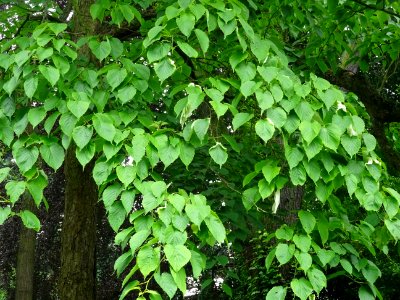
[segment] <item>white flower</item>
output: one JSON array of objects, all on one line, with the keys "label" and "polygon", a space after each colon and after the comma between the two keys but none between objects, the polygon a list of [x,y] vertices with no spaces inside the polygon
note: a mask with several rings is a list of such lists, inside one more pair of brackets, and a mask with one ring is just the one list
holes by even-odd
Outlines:
[{"label": "white flower", "polygon": [[337,107],[337,111],[340,110],[342,110],[346,112],[347,110],[346,106],[342,102],[338,101]]}]

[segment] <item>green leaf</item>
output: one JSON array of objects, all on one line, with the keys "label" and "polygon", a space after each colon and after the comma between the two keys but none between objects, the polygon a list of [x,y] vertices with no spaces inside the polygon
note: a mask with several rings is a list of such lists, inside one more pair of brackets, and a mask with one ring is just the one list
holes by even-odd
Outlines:
[{"label": "green leaf", "polygon": [[106,140],[112,142],[116,133],[116,130],[114,126],[113,121],[108,115],[100,113],[98,113],[94,115],[92,119],[94,128],[99,135]]},{"label": "green leaf", "polygon": [[[123,300],[130,292],[136,290],[140,290],[140,287],[138,287],[139,283],[138,279],[128,283],[124,288],[120,295],[119,300]],[[92,9],[92,7],[97,4],[93,4],[91,7]]]},{"label": "green leaf", "polygon": [[316,220],[314,216],[310,212],[302,210],[301,209],[298,213],[299,218],[303,228],[306,231],[304,232],[310,233],[312,232],[316,224]]},{"label": "green leaf", "polygon": [[134,254],[137,249],[144,243],[149,236],[150,235],[150,231],[148,230],[141,230],[137,232],[130,238],[129,245],[133,254]]},{"label": "green leaf", "polygon": [[281,286],[278,286],[274,287],[270,290],[269,291],[266,296],[266,300],[284,300],[286,296],[287,291],[286,288],[285,288]]},{"label": "green leaf", "polygon": [[190,260],[192,267],[193,273],[193,277],[197,279],[201,274],[201,273],[206,267],[206,258],[203,254],[196,251],[191,250],[191,256]]},{"label": "green leaf", "polygon": [[270,268],[275,257],[276,249],[277,248],[273,248],[268,254],[265,260],[265,266],[267,270],[268,272]]},{"label": "green leaf", "polygon": [[279,243],[276,248],[276,252],[275,255],[278,261],[281,265],[285,264],[290,261],[293,256],[295,251],[295,247],[293,244],[289,245],[287,244]]},{"label": "green leaf", "polygon": [[264,176],[268,183],[271,183],[274,178],[279,174],[281,168],[275,165],[277,164],[273,163],[269,163],[262,168],[262,172]]},{"label": "green leaf", "polygon": [[99,61],[101,61],[105,59],[111,52],[111,45],[109,41],[110,40],[102,41],[100,44],[98,41],[92,40],[88,43],[90,50],[91,48],[92,52],[96,57]]},{"label": "green leaf", "polygon": [[38,124],[42,122],[46,115],[46,113],[45,108],[41,106],[41,107],[30,108],[28,112],[28,120],[31,124],[34,129]]},{"label": "green leaf", "polygon": [[105,162],[99,162],[95,164],[93,171],[93,177],[96,183],[96,184],[100,186],[104,181],[106,181],[111,172],[109,165]]},{"label": "green leaf", "polygon": [[334,103],[339,102],[343,102],[344,98],[343,94],[340,90],[331,88],[324,92],[322,92],[318,91],[318,95],[320,96],[322,100],[325,104],[328,110],[329,109],[330,109]]},{"label": "green leaf", "polygon": [[30,170],[33,166],[37,160],[39,153],[38,149],[36,147],[32,148],[20,148],[16,150],[13,154],[17,164],[22,173],[24,173]]},{"label": "green leaf", "polygon": [[275,185],[267,182],[265,179],[263,179],[258,182],[258,187],[259,195],[261,195],[261,198],[264,199],[270,196],[274,191]]},{"label": "green leaf", "polygon": [[23,210],[23,211],[19,213],[19,215],[25,227],[35,230],[37,233],[40,229],[40,222],[36,215],[31,212],[27,210]]},{"label": "green leaf", "polygon": [[335,151],[337,150],[340,143],[341,132],[340,128],[336,125],[334,124],[330,124],[329,126],[325,128],[321,128],[319,136],[321,139],[323,144],[328,148]]},{"label": "green leaf", "polygon": [[192,13],[186,12],[185,12],[178,18],[176,20],[177,25],[181,32],[187,37],[189,37],[194,27],[196,21],[195,17]]},{"label": "green leaf", "polygon": [[184,197],[178,194],[171,194],[168,196],[168,200],[174,207],[179,213],[181,213],[185,205],[186,201]]},{"label": "green leaf", "polygon": [[227,111],[229,107],[228,105],[223,103],[219,102],[212,100],[214,101],[210,101],[210,103],[218,118],[219,118],[224,115]]},{"label": "green leaf", "polygon": [[363,133],[363,135],[362,135],[364,143],[368,151],[373,151],[376,147],[376,140],[374,136],[368,133]]},{"label": "green leaf", "polygon": [[54,86],[58,81],[60,77],[60,73],[59,70],[51,66],[47,66],[41,65],[37,68],[39,68],[39,70],[45,78],[48,82],[49,81],[52,86]]},{"label": "green leaf", "polygon": [[183,294],[185,294],[187,289],[186,286],[186,282],[187,278],[185,268],[181,268],[178,272],[176,272],[172,269],[170,269],[171,273],[172,276],[176,284]]},{"label": "green leaf", "polygon": [[358,291],[358,295],[360,300],[372,300],[376,299],[376,298],[369,287],[367,286],[361,286]]},{"label": "green leaf", "polygon": [[6,83],[4,83],[3,87],[4,91],[6,91],[8,95],[11,95],[13,91],[14,91],[17,86],[19,82],[17,77],[16,76],[12,76]]},{"label": "green leaf", "polygon": [[191,126],[199,139],[201,142],[203,141],[206,134],[207,134],[210,123],[210,118],[205,118],[207,119],[198,119],[193,122]]},{"label": "green leaf", "polygon": [[8,205],[7,207],[0,207],[0,225],[3,225],[4,223],[10,215],[11,213],[11,209]]},{"label": "green leaf", "polygon": [[84,167],[93,159],[95,152],[95,145],[96,144],[92,143],[81,149],[77,148],[76,151],[76,156],[81,165]]},{"label": "green leaf", "polygon": [[6,192],[10,197],[10,202],[13,204],[15,204],[23,193],[24,193],[26,187],[26,183],[23,181],[9,181],[5,186]]},{"label": "green leaf", "polygon": [[209,39],[206,33],[203,31],[199,29],[194,29],[195,33],[198,40],[201,48],[204,54],[205,55],[209,47]]},{"label": "green leaf", "polygon": [[236,72],[242,82],[242,84],[247,81],[251,81],[256,75],[256,67],[253,63],[241,62],[235,69]]},{"label": "green leaf", "polygon": [[197,58],[198,56],[198,52],[189,44],[184,42],[178,41],[177,42],[177,43],[180,49],[189,57]]},{"label": "green leaf", "polygon": [[261,196],[259,192],[259,189],[255,187],[248,189],[243,192],[242,201],[244,206],[246,210],[248,210],[254,206],[261,198]]},{"label": "green leaf", "polygon": [[36,91],[38,86],[38,78],[36,77],[32,77],[28,79],[24,82],[24,88],[25,94],[26,94],[28,98],[32,98]]},{"label": "green leaf", "polygon": [[67,102],[67,106],[70,112],[78,119],[84,115],[88,109],[90,105],[90,102],[88,101],[83,100],[79,101],[70,100],[68,101]]},{"label": "green leaf", "polygon": [[182,245],[171,245],[167,244],[164,248],[164,251],[167,259],[172,268],[177,272],[189,262],[191,257],[191,253],[190,250],[188,250],[186,246]]},{"label": "green leaf", "polygon": [[295,186],[299,185],[303,186],[306,181],[307,177],[305,169],[302,165],[299,165],[289,171],[291,181]]},{"label": "green leaf", "polygon": [[400,239],[400,220],[397,219],[393,220],[389,220],[387,219],[383,222],[385,222],[386,227],[391,234],[394,238],[396,241]]},{"label": "green leaf", "polygon": [[282,90],[280,86],[276,84],[273,84],[270,89],[270,91],[275,101],[275,102],[279,102],[283,99],[283,95],[284,95]]},{"label": "green leaf", "polygon": [[323,267],[329,263],[335,258],[336,254],[334,251],[330,250],[321,249],[317,251],[317,255],[319,259],[320,260]]},{"label": "green leaf", "polygon": [[52,168],[55,170],[59,169],[63,163],[64,159],[64,148],[57,143],[53,143],[50,145],[45,145],[45,144],[40,147],[40,152],[41,156],[46,163]]},{"label": "green leaf", "polygon": [[308,121],[304,121],[300,123],[299,129],[301,133],[304,140],[309,144],[319,135],[321,129],[321,125],[316,121],[311,121],[313,122]]},{"label": "green leaf", "polygon": [[205,218],[204,221],[208,228],[211,233],[217,242],[222,243],[223,243],[226,237],[226,234],[225,229],[221,221],[218,217],[214,212],[211,212],[208,217]]},{"label": "green leaf", "polygon": [[209,154],[216,164],[217,163],[220,167],[221,168],[223,164],[227,161],[228,157],[228,155],[226,151],[226,149],[221,143],[217,142],[216,145],[212,146],[209,150]]},{"label": "green leaf", "polygon": [[126,212],[124,207],[120,201],[117,201],[112,204],[108,209],[108,220],[111,227],[117,233],[119,229],[125,220]]},{"label": "green leaf", "polygon": [[67,24],[63,23],[48,23],[48,27],[56,36],[62,32],[63,31],[67,29]]},{"label": "green leaf", "polygon": [[159,155],[160,159],[164,164],[164,168],[166,168],[170,165],[178,158],[180,153],[180,149],[179,145],[175,147],[171,145],[167,145],[169,146],[164,147],[159,150]]},{"label": "green leaf", "polygon": [[315,113],[315,112],[311,106],[308,102],[302,101],[296,106],[295,111],[301,121],[310,121],[313,117]]},{"label": "green leaf", "polygon": [[132,139],[132,144],[134,147],[134,151],[131,153],[130,154],[133,158],[135,162],[139,162],[143,157],[145,154],[146,148],[148,144],[148,140],[146,136],[145,135],[137,134],[139,135],[135,135]]},{"label": "green leaf", "polygon": [[272,94],[268,91],[257,90],[256,93],[256,97],[257,101],[262,113],[266,110],[270,108],[274,104],[274,100]]},{"label": "green leaf", "polygon": [[144,277],[147,277],[150,273],[158,268],[160,264],[160,248],[154,248],[150,246],[143,246],[139,251],[137,255],[136,263],[138,264],[140,270]]},{"label": "green leaf", "polygon": [[292,169],[296,167],[302,161],[304,157],[304,155],[297,147],[293,147],[293,148],[288,145],[285,145],[285,156],[289,165],[290,169]]},{"label": "green leaf", "polygon": [[351,137],[347,135],[343,135],[341,138],[341,143],[346,152],[352,157],[357,154],[361,147],[361,141],[357,136],[353,136]]},{"label": "green leaf", "polygon": [[136,194],[134,190],[124,190],[121,195],[121,201],[127,213],[128,213],[132,210],[134,201],[135,201],[135,196]]},{"label": "green leaf", "polygon": [[15,54],[14,60],[16,64],[20,67],[29,59],[30,55],[31,52],[28,50],[23,50]]},{"label": "green leaf", "polygon": [[65,74],[69,71],[70,67],[70,65],[66,59],[64,57],[56,55],[52,55],[52,59],[56,68],[60,71],[60,73],[64,75]]},{"label": "green leaf", "polygon": [[69,113],[63,113],[60,118],[59,120],[59,124],[63,133],[67,135],[69,138],[72,134],[72,133],[77,121],[77,119],[73,114],[68,112]]},{"label": "green leaf", "polygon": [[320,218],[319,219],[317,225],[318,230],[321,238],[322,244],[324,244],[328,241],[329,237],[329,224],[328,220],[324,217]]},{"label": "green leaf", "polygon": [[368,262],[363,269],[362,267],[362,273],[365,279],[372,285],[373,285],[378,278],[382,276],[382,274],[380,270],[373,262],[369,261]]},{"label": "green leaf", "polygon": [[125,187],[132,183],[136,177],[136,167],[132,166],[118,166],[116,169],[116,173],[119,180],[123,183]]},{"label": "green leaf", "polygon": [[317,293],[318,295],[322,290],[322,289],[327,287],[327,280],[324,274],[321,270],[318,269],[313,267],[307,271],[307,276],[314,289]]},{"label": "green leaf", "polygon": [[239,113],[235,115],[232,121],[233,129],[235,131],[240,127],[252,119],[254,116],[253,114],[245,113]]},{"label": "green leaf", "polygon": [[263,140],[266,144],[272,137],[275,131],[275,126],[268,121],[262,119],[257,121],[255,126],[255,130],[258,136],[263,139]]},{"label": "green leaf", "polygon": [[148,62],[150,63],[161,60],[162,59],[168,55],[168,54],[171,50],[171,45],[168,43],[156,43],[149,47],[148,51],[147,49],[147,54]]},{"label": "green leaf", "polygon": [[208,205],[204,205],[197,203],[193,204],[187,204],[185,208],[186,213],[192,223],[196,224],[199,228],[205,218],[210,215],[211,211],[210,207]]},{"label": "green leaf", "polygon": [[42,171],[40,171],[36,178],[29,180],[26,185],[37,207],[38,205],[38,208],[43,198],[43,192],[46,187],[47,187],[48,183],[47,177],[45,173]]},{"label": "green leaf", "polygon": [[269,121],[271,121],[273,125],[277,128],[281,128],[286,122],[287,118],[287,114],[286,113],[282,108],[278,107],[276,108],[272,108],[268,109],[267,113],[267,117]]},{"label": "green leaf", "polygon": [[126,268],[132,260],[133,259],[132,255],[130,251],[128,251],[120,256],[115,262],[114,265],[114,269],[116,270],[117,276],[121,276],[120,275]]},{"label": "green leaf", "polygon": [[77,146],[82,149],[83,148],[89,143],[92,137],[93,133],[93,127],[79,126],[73,129],[72,136]]},{"label": "green leaf", "polygon": [[303,253],[305,252],[298,253],[298,251],[296,251],[295,254],[295,256],[300,265],[301,269],[305,272],[307,272],[308,271],[312,264],[312,258],[310,254],[308,253]]},{"label": "green leaf", "polygon": [[6,167],[5,168],[1,168],[0,171],[0,183],[4,181],[8,176],[11,169],[12,168]]},{"label": "green leaf", "polygon": [[155,280],[162,289],[169,297],[171,300],[175,294],[177,290],[177,286],[171,274],[165,272],[160,275],[157,272],[154,276],[154,278]]},{"label": "green leaf", "polygon": [[112,69],[107,72],[106,78],[109,85],[111,86],[112,90],[113,90],[117,87],[123,82],[127,75],[127,73],[126,69],[122,68],[123,69]]},{"label": "green leaf", "polygon": [[156,73],[156,74],[161,82],[165,81],[168,78],[175,72],[176,68],[175,63],[169,58],[164,58],[159,62],[154,64],[154,69]]},{"label": "green leaf", "polygon": [[342,259],[341,258],[340,263],[344,270],[346,270],[351,276],[353,273],[353,269],[352,265],[349,261],[345,259]]},{"label": "green leaf", "polygon": [[178,145],[180,145],[180,151],[179,156],[181,160],[185,165],[187,168],[193,160],[195,153],[195,149],[191,145],[184,142],[182,142]]},{"label": "green leaf", "polygon": [[299,235],[295,234],[293,237],[293,242],[295,243],[296,247],[300,249],[303,252],[308,252],[310,248],[312,242],[310,236],[306,235]]},{"label": "green leaf", "polygon": [[162,203],[162,199],[157,199],[153,194],[147,193],[143,195],[142,205],[145,210],[146,213],[150,211],[151,211],[157,207]]},{"label": "green leaf", "polygon": [[301,300],[305,300],[312,294],[313,290],[313,288],[311,284],[308,280],[303,277],[299,279],[296,279],[298,278],[292,280],[290,285],[295,295],[299,297]]},{"label": "green leaf", "polygon": [[121,100],[122,104],[125,104],[133,99],[136,94],[137,90],[132,86],[126,86],[118,90],[117,97],[117,98]]},{"label": "green leaf", "polygon": [[254,81],[245,81],[244,83],[243,81],[240,87],[240,90],[244,97],[246,98],[252,95],[257,89],[260,85],[261,84],[258,84]]},{"label": "green leaf", "polygon": [[276,230],[275,234],[276,238],[280,239],[284,239],[288,241],[292,239],[294,231],[293,229],[288,226],[288,225],[285,224],[280,227],[280,228]]}]

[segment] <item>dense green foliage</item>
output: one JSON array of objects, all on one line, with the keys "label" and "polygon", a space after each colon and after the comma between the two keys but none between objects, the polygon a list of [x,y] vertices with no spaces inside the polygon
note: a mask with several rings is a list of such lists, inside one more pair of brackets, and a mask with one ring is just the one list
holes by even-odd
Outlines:
[{"label": "dense green foliage", "polygon": [[[341,68],[368,70],[370,65],[378,60],[383,69],[397,61],[399,56],[399,3],[346,1],[208,1],[116,1],[100,0],[91,6],[91,16],[103,25],[100,34],[77,39],[69,34],[69,24],[55,22],[62,14],[54,8],[51,20],[32,21],[31,27],[18,27],[24,13],[18,5],[5,19],[16,18],[15,27],[0,24],[5,30],[0,43],[0,141],[10,149],[22,176],[9,180],[10,167],[0,168],[0,180],[7,180],[5,187],[7,196],[0,209],[0,225],[10,216],[19,216],[27,227],[40,230],[40,220],[29,210],[15,212],[13,208],[25,191],[29,191],[38,207],[47,203],[42,194],[47,185],[47,177],[42,168],[44,163],[56,171],[63,165],[66,149],[75,145],[77,158],[84,168],[94,159],[93,177],[100,190],[99,197],[107,211],[109,222],[116,234],[115,243],[125,250],[115,263],[116,275],[125,274],[121,299],[133,292],[140,299],[161,299],[160,293],[151,288],[154,280],[171,299],[178,290],[185,294],[187,276],[199,278],[211,260],[212,247],[239,250],[257,227],[267,224],[268,239],[261,260],[266,274],[288,263],[290,277],[265,290],[266,299],[284,299],[288,289],[302,300],[319,293],[328,286],[328,278],[344,275],[360,283],[358,293],[361,299],[383,298],[374,283],[382,275],[376,259],[385,257],[400,237],[400,194],[382,180],[386,175],[385,165],[376,153],[377,141],[369,131],[364,106],[353,93],[347,93],[320,76],[328,71],[334,74]],[[298,211],[292,212],[295,222],[287,223],[284,218],[272,225],[272,221],[280,212],[282,190],[305,185],[306,194]],[[91,52],[95,63],[80,55],[81,51]],[[233,292],[226,283],[224,289],[228,295]]]}]

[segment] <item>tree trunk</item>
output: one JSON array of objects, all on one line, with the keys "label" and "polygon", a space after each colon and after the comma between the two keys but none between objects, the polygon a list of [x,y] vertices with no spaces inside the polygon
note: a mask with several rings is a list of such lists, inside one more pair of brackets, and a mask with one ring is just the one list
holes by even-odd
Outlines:
[{"label": "tree trunk", "polygon": [[[35,255],[36,237],[36,232],[32,229],[27,228],[22,224],[19,237],[19,244],[17,256],[16,283],[15,300],[33,300],[34,272]],[[35,211],[35,205],[32,198],[26,193],[23,197],[22,209],[25,210]]]},{"label": "tree trunk", "polygon": [[66,178],[65,200],[64,217],[61,243],[61,270],[59,287],[60,289],[60,296],[62,300],[88,300],[95,299],[95,256],[96,234],[96,215],[97,187],[92,178],[92,168],[86,167],[84,171],[75,156],[75,151],[74,147],[70,147],[67,152],[64,170]]},{"label": "tree trunk", "polygon": [[[61,300],[91,300],[96,298],[96,278],[95,257],[96,235],[96,205],[98,197],[97,187],[92,177],[93,163],[88,164],[83,170],[75,155],[75,147],[71,145],[67,151],[64,168],[66,181],[65,196],[64,217],[61,244],[61,270],[59,286],[60,296]],[[73,12],[73,36],[77,39],[83,36],[93,35],[95,32],[96,24],[92,19],[90,15],[90,6],[96,1],[92,0],[71,0]],[[82,61],[91,61],[87,49],[83,49],[80,54],[81,58],[85,56],[89,59]]]}]

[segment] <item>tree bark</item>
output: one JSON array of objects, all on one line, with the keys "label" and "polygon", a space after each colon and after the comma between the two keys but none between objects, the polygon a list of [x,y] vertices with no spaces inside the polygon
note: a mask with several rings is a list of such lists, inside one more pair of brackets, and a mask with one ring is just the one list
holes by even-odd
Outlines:
[{"label": "tree bark", "polygon": [[[61,244],[61,267],[59,287],[61,300],[91,300],[96,298],[96,278],[95,257],[96,235],[96,205],[98,197],[97,187],[92,177],[93,163],[89,163],[84,170],[76,158],[75,152],[75,148],[72,144],[67,151],[65,161],[64,170],[66,181],[65,196],[64,217]],[[96,1],[92,0],[71,0],[73,12],[73,36],[77,39],[84,36],[89,36],[95,34],[96,22],[92,20],[90,13],[90,6]],[[81,58],[88,58],[82,61],[90,62],[90,56],[87,47],[80,52]]]},{"label": "tree bark", "polygon": [[[33,300],[34,275],[35,254],[36,238],[36,232],[32,229],[27,228],[23,225],[21,225],[19,240],[19,244],[17,256],[16,283],[15,300]],[[22,208],[24,210],[36,211],[36,208],[32,198],[26,193],[23,197]]]},{"label": "tree bark", "polygon": [[96,234],[96,215],[97,187],[92,178],[92,168],[87,167],[82,171],[82,167],[75,157],[75,151],[74,147],[70,147],[67,151],[64,170],[66,178],[65,200],[64,217],[61,243],[61,270],[59,287],[60,289],[60,296],[62,300],[86,300],[95,299],[95,256]]}]

